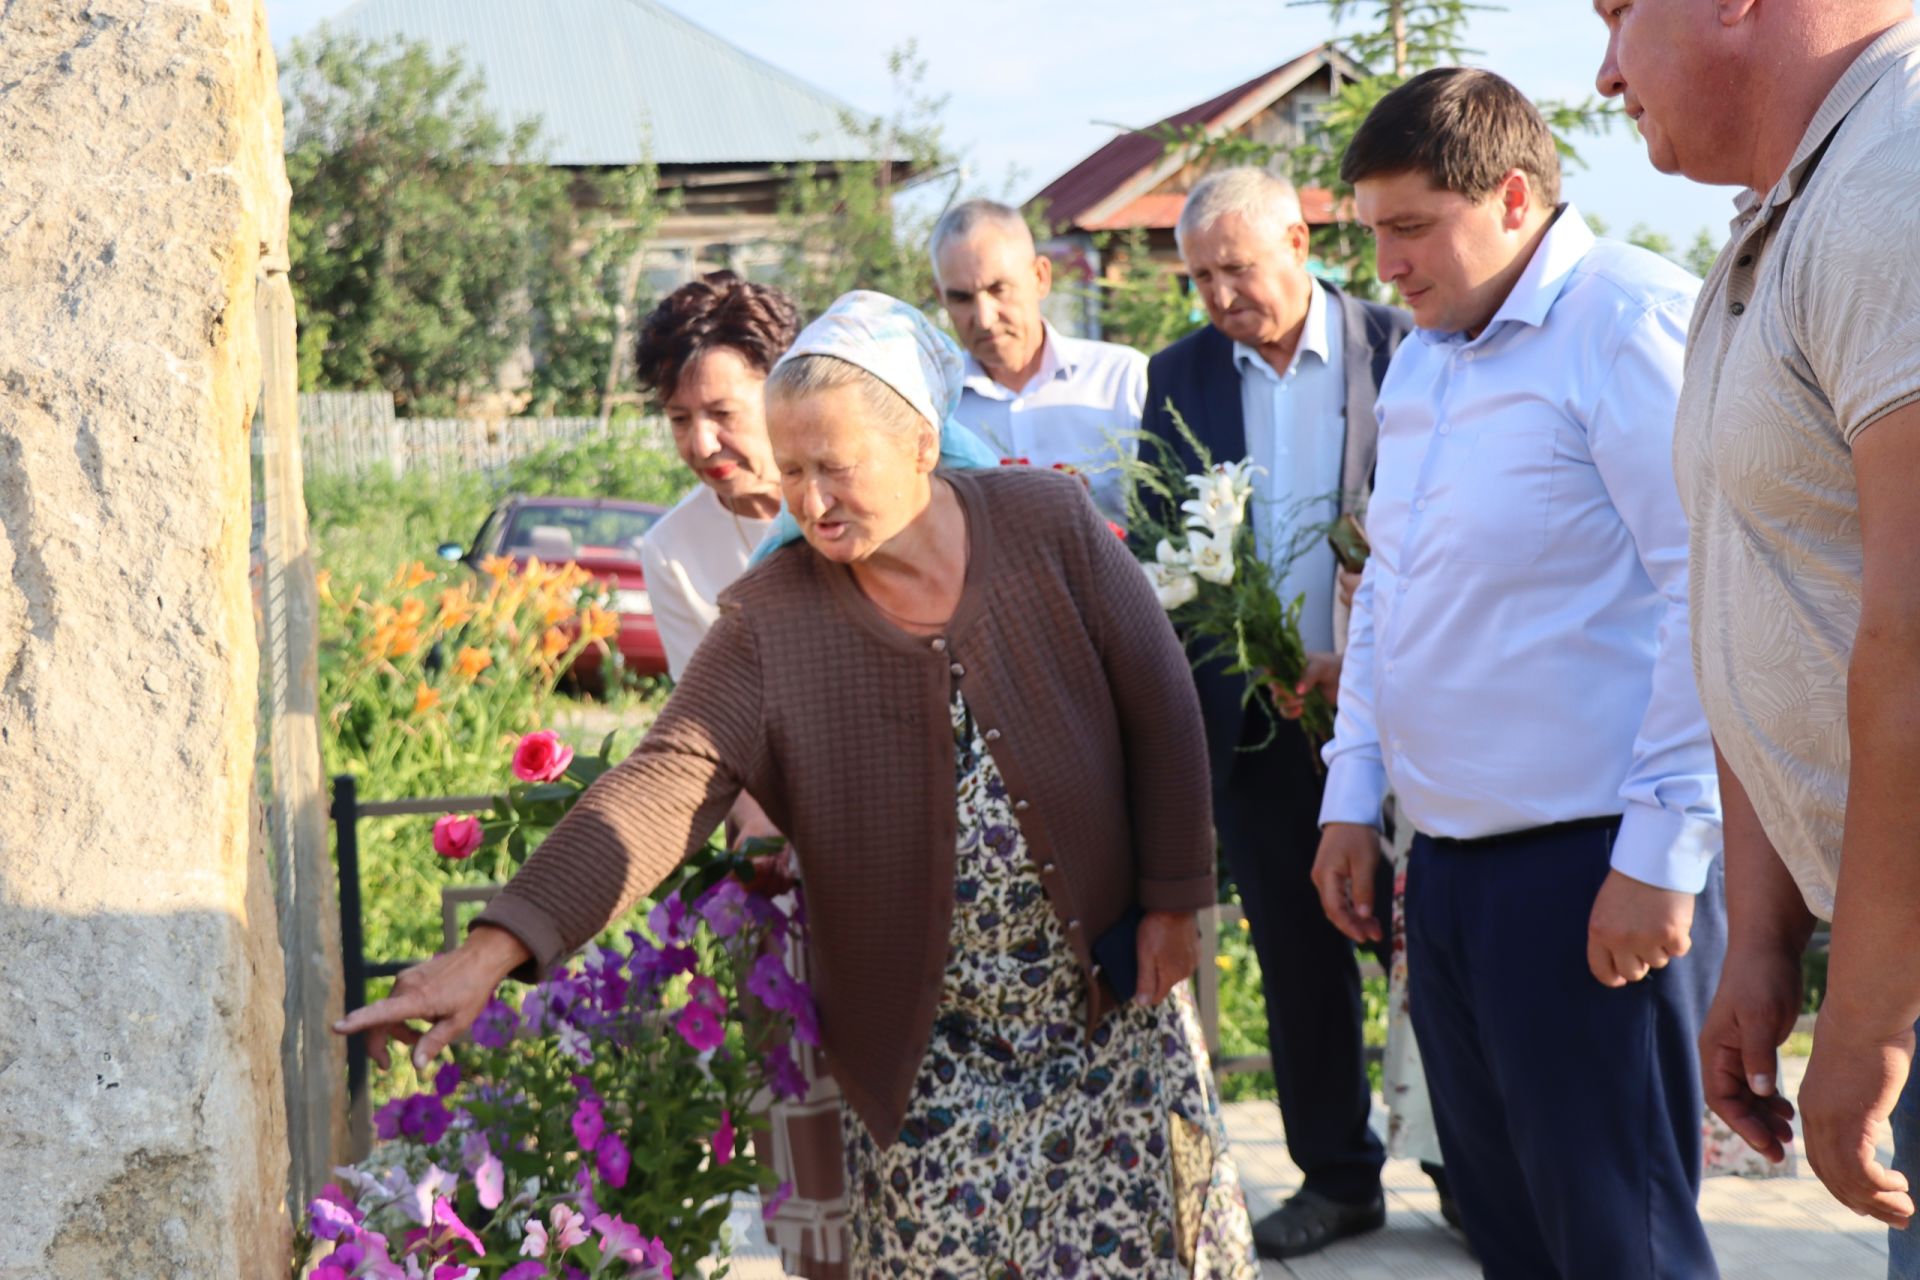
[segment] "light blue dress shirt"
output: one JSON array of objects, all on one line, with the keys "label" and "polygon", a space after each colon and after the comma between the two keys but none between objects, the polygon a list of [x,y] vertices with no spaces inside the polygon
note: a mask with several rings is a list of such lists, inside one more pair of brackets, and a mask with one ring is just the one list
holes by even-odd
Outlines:
[{"label": "light blue dress shirt", "polygon": [[1346,439],[1346,397],[1343,328],[1330,320],[1331,308],[1325,288],[1313,282],[1302,336],[1285,373],[1278,372],[1252,347],[1235,342],[1232,355],[1241,379],[1241,395],[1248,456],[1261,470],[1254,474],[1249,519],[1254,522],[1257,546],[1270,563],[1279,563],[1297,546],[1300,553],[1292,562],[1279,586],[1283,600],[1305,597],[1300,621],[1303,644],[1309,651],[1332,652],[1335,647],[1334,625],[1335,559],[1327,538],[1307,532],[1336,518]]},{"label": "light blue dress shirt", "polygon": [[970,353],[966,356],[962,398],[953,415],[1004,457],[1025,457],[1033,467],[1072,466],[1085,476],[1096,504],[1112,520],[1124,520],[1123,479],[1114,464],[1116,441],[1130,456],[1136,448],[1146,394],[1146,356],[1124,345],[1066,337],[1047,325],[1040,367],[1028,384],[1016,392],[995,382]]},{"label": "light blue dress shirt", "polygon": [[1468,839],[1597,816],[1623,814],[1611,865],[1630,877],[1665,888],[1697,893],[1722,842],[1716,765],[1688,654],[1687,532],[1672,469],[1672,435],[1685,339],[1698,281],[1651,252],[1594,238],[1573,207],[1566,205],[1489,327],[1476,338],[1422,330],[1400,346],[1379,394],[1380,449],[1367,529],[1374,549],[1354,604],[1321,820],[1376,824],[1388,785],[1419,832]]}]

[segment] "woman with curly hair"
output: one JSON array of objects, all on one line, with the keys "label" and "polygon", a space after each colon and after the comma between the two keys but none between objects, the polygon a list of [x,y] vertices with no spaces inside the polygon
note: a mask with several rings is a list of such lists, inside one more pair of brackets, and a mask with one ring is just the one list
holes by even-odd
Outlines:
[{"label": "woman with curly hair", "polygon": [[770,369],[791,344],[799,328],[799,313],[784,292],[720,271],[675,289],[644,319],[636,345],[636,367],[641,384],[656,395],[670,425],[676,450],[700,483],[648,532],[642,552],[643,569],[671,674],[677,679],[718,615],[716,597],[746,569],[750,554],[770,529],[780,509],[780,491],[768,441],[762,392]]}]

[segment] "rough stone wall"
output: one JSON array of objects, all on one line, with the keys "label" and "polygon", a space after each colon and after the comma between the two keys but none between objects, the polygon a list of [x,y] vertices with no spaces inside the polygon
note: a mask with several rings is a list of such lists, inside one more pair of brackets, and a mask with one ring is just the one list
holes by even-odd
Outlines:
[{"label": "rough stone wall", "polygon": [[285,246],[286,201],[275,68],[260,0],[8,0],[0,6],[0,1185],[0,1278],[93,1277],[217,1280],[287,1275],[286,1130],[278,1058],[283,983],[270,885],[249,817],[257,667],[248,581],[249,427],[261,375],[252,296],[260,256]]}]

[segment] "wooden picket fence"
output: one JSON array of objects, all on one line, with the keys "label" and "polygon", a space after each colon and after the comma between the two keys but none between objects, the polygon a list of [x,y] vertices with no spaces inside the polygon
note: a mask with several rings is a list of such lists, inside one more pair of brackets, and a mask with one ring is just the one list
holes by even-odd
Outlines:
[{"label": "wooden picket fence", "polygon": [[497,473],[518,459],[555,444],[576,444],[611,432],[645,447],[669,447],[666,425],[658,418],[630,419],[609,425],[594,417],[505,418],[496,420],[411,418],[396,417],[392,396],[383,392],[319,392],[300,395],[298,409],[305,474],[364,474],[383,470],[398,478],[412,474]]}]

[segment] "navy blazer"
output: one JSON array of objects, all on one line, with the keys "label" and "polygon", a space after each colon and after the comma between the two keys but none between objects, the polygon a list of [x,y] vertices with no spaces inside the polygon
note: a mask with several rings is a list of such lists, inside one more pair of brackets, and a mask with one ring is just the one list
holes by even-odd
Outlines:
[{"label": "navy blazer", "polygon": [[[1215,461],[1236,461],[1248,456],[1239,370],[1233,360],[1233,341],[1210,325],[1168,346],[1149,360],[1143,430],[1172,444],[1188,471],[1197,470],[1198,460],[1174,427],[1167,406],[1170,400]],[[1370,488],[1377,447],[1376,397],[1395,349],[1414,326],[1407,312],[1354,298],[1322,282],[1343,329],[1346,376],[1345,438],[1340,510],[1363,510]],[[1205,725],[1216,797],[1224,792],[1243,735],[1245,677],[1226,674],[1218,663],[1196,667],[1195,676]]]}]

